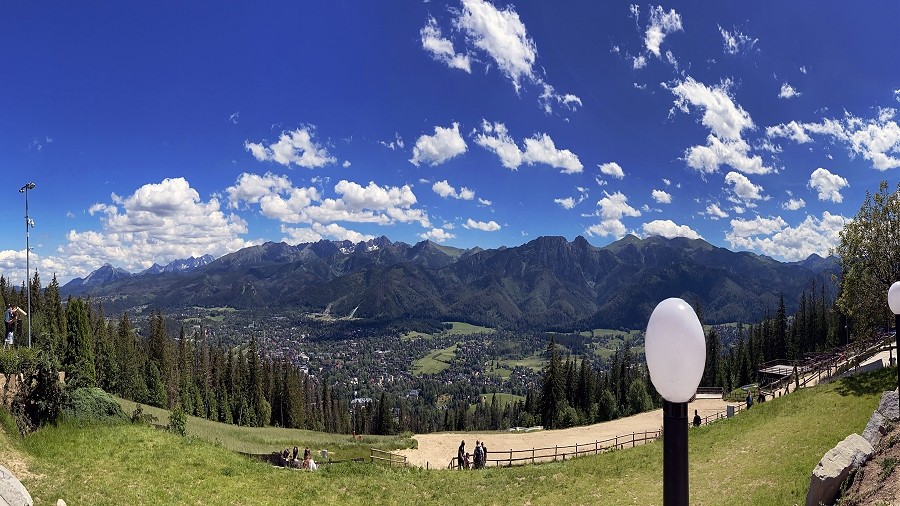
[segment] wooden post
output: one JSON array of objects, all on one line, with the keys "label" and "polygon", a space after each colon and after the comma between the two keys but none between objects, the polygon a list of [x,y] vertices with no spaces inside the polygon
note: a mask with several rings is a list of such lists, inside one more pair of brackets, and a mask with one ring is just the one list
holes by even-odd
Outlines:
[{"label": "wooden post", "polygon": [[614,449],[618,449],[618,437],[616,434],[615,439]]},{"label": "wooden post", "polygon": [[575,451],[574,456],[577,457],[578,457],[578,443],[576,443],[575,447]]},{"label": "wooden post", "polygon": [[595,455],[599,454],[598,453],[599,445],[598,447],[598,442],[599,441],[595,440]]},{"label": "wooden post", "polygon": [[554,457],[553,461],[555,462],[557,458],[558,446],[555,445],[554,450]]},{"label": "wooden post", "polygon": [[532,464],[535,464],[535,450],[533,446],[532,451]]},{"label": "wooden post", "polygon": [[514,450],[510,449],[509,454],[509,464],[511,467],[512,463],[512,455],[513,451]]},{"label": "wooden post", "polygon": [[633,431],[632,436],[632,446],[634,449],[635,445],[635,434]]}]

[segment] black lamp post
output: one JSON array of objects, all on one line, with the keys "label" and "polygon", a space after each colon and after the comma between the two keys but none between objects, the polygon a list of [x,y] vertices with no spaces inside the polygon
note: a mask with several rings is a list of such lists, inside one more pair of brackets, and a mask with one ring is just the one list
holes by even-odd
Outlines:
[{"label": "black lamp post", "polygon": [[26,239],[26,278],[27,290],[26,294],[27,300],[27,323],[28,347],[32,347],[31,336],[31,319],[30,274],[30,243],[29,234],[30,228],[34,228],[34,222],[29,218],[28,203],[28,191],[35,188],[35,182],[29,182],[19,189],[19,192],[25,194],[25,217]]},{"label": "black lamp post", "polygon": [[893,283],[888,292],[888,301],[890,309],[895,315],[895,342],[897,346],[898,389],[900,386],[900,281]]},{"label": "black lamp post", "polygon": [[706,355],[705,335],[696,313],[686,302],[678,298],[670,298],[659,303],[651,315],[646,332],[645,353],[652,383],[663,398],[663,505],[668,506],[687,506],[689,502],[688,455],[688,402],[695,394],[704,370]]}]

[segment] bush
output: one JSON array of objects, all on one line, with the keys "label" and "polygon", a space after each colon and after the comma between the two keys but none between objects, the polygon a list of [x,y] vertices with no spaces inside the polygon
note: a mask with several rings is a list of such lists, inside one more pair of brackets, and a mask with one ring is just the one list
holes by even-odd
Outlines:
[{"label": "bush", "polygon": [[186,431],[187,415],[179,403],[171,410],[168,425],[168,430],[171,432],[181,436],[186,436]]},{"label": "bush", "polygon": [[17,365],[18,373],[22,375],[22,379],[11,406],[11,410],[21,434],[26,434],[41,426],[55,423],[60,413],[62,398],[62,388],[54,361],[45,353],[36,354],[30,351],[21,355]]},{"label": "bush", "polygon": [[141,404],[136,404],[131,416],[131,420],[132,424],[149,425],[154,423],[158,421],[157,417],[149,413],[144,413]]},{"label": "bush", "polygon": [[63,403],[62,411],[65,416],[72,419],[83,421],[93,421],[107,423],[117,423],[129,420],[119,404],[112,396],[101,389],[96,387],[85,387],[76,389],[68,393]]}]

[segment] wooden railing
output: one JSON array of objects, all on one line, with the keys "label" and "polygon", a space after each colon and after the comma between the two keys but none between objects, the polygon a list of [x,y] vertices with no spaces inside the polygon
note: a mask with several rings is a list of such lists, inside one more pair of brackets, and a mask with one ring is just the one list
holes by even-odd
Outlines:
[{"label": "wooden railing", "polygon": [[402,455],[392,453],[380,450],[374,448],[370,448],[370,463],[382,463],[392,467],[396,465],[397,466],[403,467],[408,465],[407,457]]},{"label": "wooden railing", "polygon": [[[620,435],[603,440],[596,440],[592,442],[570,445],[518,450],[511,449],[498,451],[489,448],[485,466],[503,467],[559,461],[589,455],[594,455],[611,450],[629,448],[658,439],[661,434],[660,430],[652,431],[634,432],[630,434]],[[459,469],[458,459],[454,458],[448,464],[447,469]]]}]

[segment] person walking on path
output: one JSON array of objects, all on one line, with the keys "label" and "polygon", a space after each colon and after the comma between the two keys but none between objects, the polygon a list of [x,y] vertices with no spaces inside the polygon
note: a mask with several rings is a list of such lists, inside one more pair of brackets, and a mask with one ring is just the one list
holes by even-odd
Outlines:
[{"label": "person walking on path", "polygon": [[457,458],[458,462],[458,468],[463,469],[465,458],[465,442],[466,441],[462,440],[460,445],[459,445]]},{"label": "person walking on path", "polygon": [[699,427],[701,425],[702,421],[700,417],[699,418],[698,410],[695,409],[695,414],[693,418],[693,424],[695,427]]},{"label": "person walking on path", "polygon": [[753,401],[752,390],[749,390],[746,399],[746,405],[747,409],[751,408],[753,404]]},{"label": "person walking on path", "polygon": [[482,466],[483,460],[483,453],[480,441],[476,441],[474,452],[474,468],[479,470]]},{"label": "person walking on path", "polygon": [[482,467],[486,467],[488,451],[486,447],[484,442],[482,441],[481,445],[482,451]]}]

